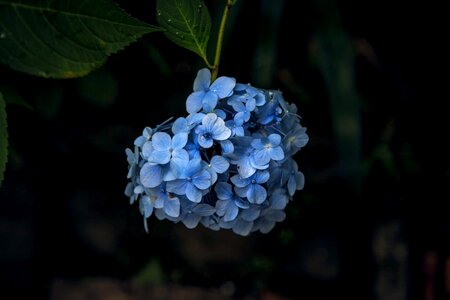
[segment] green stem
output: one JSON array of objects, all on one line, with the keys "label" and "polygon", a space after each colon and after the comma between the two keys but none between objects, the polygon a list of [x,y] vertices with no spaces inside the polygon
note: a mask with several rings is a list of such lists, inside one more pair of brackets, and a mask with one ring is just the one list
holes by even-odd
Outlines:
[{"label": "green stem", "polygon": [[211,82],[212,82],[217,78],[220,60],[222,47],[223,39],[224,36],[226,23],[230,12],[231,7],[235,4],[237,0],[227,0],[222,17],[220,27],[219,29],[217,42],[215,54],[214,63],[212,67],[212,71]]}]

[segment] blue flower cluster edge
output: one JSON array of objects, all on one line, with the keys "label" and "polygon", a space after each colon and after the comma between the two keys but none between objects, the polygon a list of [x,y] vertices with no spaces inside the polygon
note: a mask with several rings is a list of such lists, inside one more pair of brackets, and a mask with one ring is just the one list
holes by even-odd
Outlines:
[{"label": "blue flower cluster edge", "polygon": [[211,73],[207,68],[199,70],[193,85],[193,91],[186,100],[186,109],[189,115],[175,120],[170,119],[154,128],[146,127],[141,135],[134,142],[134,150],[126,149],[129,182],[124,193],[130,200],[130,205],[137,201],[148,233],[147,219],[153,214],[160,220],[167,219],[174,222],[181,222],[191,230],[200,224],[213,230],[230,229],[235,233],[244,236],[256,231],[266,233],[272,230],[276,223],[284,220],[286,216],[284,210],[296,191],[304,188],[304,176],[293,157],[309,140],[305,127],[301,125],[296,105],[284,101],[281,91],[260,89],[247,84],[236,83],[234,78],[223,76],[211,83]]}]

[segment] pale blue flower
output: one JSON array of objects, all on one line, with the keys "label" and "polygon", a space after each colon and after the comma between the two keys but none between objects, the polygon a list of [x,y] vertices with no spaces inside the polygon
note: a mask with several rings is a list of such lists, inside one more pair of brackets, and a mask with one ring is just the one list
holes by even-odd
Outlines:
[{"label": "pale blue flower", "polygon": [[198,134],[198,141],[199,145],[205,148],[209,148],[213,146],[213,140],[221,141],[225,140],[229,138],[231,134],[231,130],[225,126],[224,120],[220,118],[215,114],[209,113],[202,119],[202,124],[196,127],[195,133]]},{"label": "pale blue flower", "polygon": [[235,191],[240,197],[246,197],[250,203],[261,204],[266,200],[267,196],[267,192],[265,188],[261,185],[268,181],[270,176],[269,172],[265,171],[257,171],[255,174],[248,178],[243,178],[239,175],[235,175],[231,178],[231,182],[236,186]]},{"label": "pale blue flower", "polygon": [[203,195],[203,191],[207,190],[211,184],[211,175],[207,171],[202,168],[201,159],[194,159],[187,161],[180,161],[174,164],[174,168],[173,171],[177,179],[167,182],[167,190],[178,195],[185,195],[190,201],[198,203],[200,202]]},{"label": "pale blue flower", "polygon": [[195,79],[193,88],[194,92],[187,98],[186,105],[187,112],[191,114],[197,112],[202,109],[206,112],[212,112],[216,106],[218,100],[228,97],[232,94],[236,83],[235,79],[233,78],[223,76],[218,78],[211,84],[211,74],[209,69],[205,68],[198,71],[196,79]]},{"label": "pale blue flower", "polygon": [[253,156],[254,160],[257,165],[264,165],[269,163],[271,159],[274,160],[281,160],[285,158],[284,153],[280,145],[281,141],[281,136],[278,134],[270,134],[269,136],[261,139],[254,139],[252,142],[252,148],[256,149]]}]

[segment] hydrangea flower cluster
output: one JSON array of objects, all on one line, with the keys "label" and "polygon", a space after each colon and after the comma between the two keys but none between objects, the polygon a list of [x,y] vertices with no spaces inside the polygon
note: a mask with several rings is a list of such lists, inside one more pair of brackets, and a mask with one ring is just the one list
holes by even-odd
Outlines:
[{"label": "hydrangea flower cluster", "polygon": [[245,236],[254,231],[269,232],[275,224],[285,219],[285,207],[296,191],[304,187],[304,178],[292,156],[308,142],[306,128],[301,126],[296,106],[285,101],[280,91],[259,89],[247,84],[236,83],[235,79],[223,76],[218,78],[211,84],[211,72],[207,69],[201,69],[198,73],[193,86],[193,92],[186,100],[187,118],[181,117],[172,122],[170,119],[154,128],[147,127],[134,143],[134,151],[126,149],[129,166],[128,174],[129,182],[125,191],[130,200],[130,205],[138,200],[140,211],[144,218],[144,226],[148,232],[147,219],[153,214],[160,220],[166,219],[176,222],[182,222],[187,228],[194,228],[200,223],[204,226],[214,230],[231,229],[237,234]]}]

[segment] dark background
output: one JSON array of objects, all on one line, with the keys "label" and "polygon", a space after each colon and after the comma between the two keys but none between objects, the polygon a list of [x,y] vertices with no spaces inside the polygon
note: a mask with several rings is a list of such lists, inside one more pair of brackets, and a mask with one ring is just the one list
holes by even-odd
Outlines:
[{"label": "dark background", "polygon": [[[123,192],[126,185],[127,164],[124,151],[145,126],[155,126],[170,117],[185,115],[185,100],[191,91],[193,79],[202,62],[194,54],[173,45],[160,33],[149,35],[110,58],[105,66],[83,79],[65,80],[40,79],[0,66],[0,88],[6,97],[22,98],[31,108],[8,104],[9,160],[0,194],[0,286],[7,299],[17,299],[30,294],[35,299],[423,299],[448,299],[450,295],[450,220],[448,213],[450,167],[448,157],[446,111],[442,108],[447,96],[437,91],[448,85],[439,74],[443,70],[447,55],[439,45],[445,35],[439,35],[439,7],[402,1],[337,1],[325,0],[239,1],[232,11],[219,73],[258,87],[282,89],[286,99],[297,104],[303,125],[307,127],[311,142],[295,157],[306,178],[305,190],[297,192],[287,209],[287,219],[267,235],[256,233],[244,238],[227,231],[214,232],[201,228],[190,230],[179,224],[149,218],[149,234],[145,233],[137,205],[130,206]],[[154,1],[117,1],[130,15],[154,24]],[[223,1],[207,1],[216,28]]]}]

